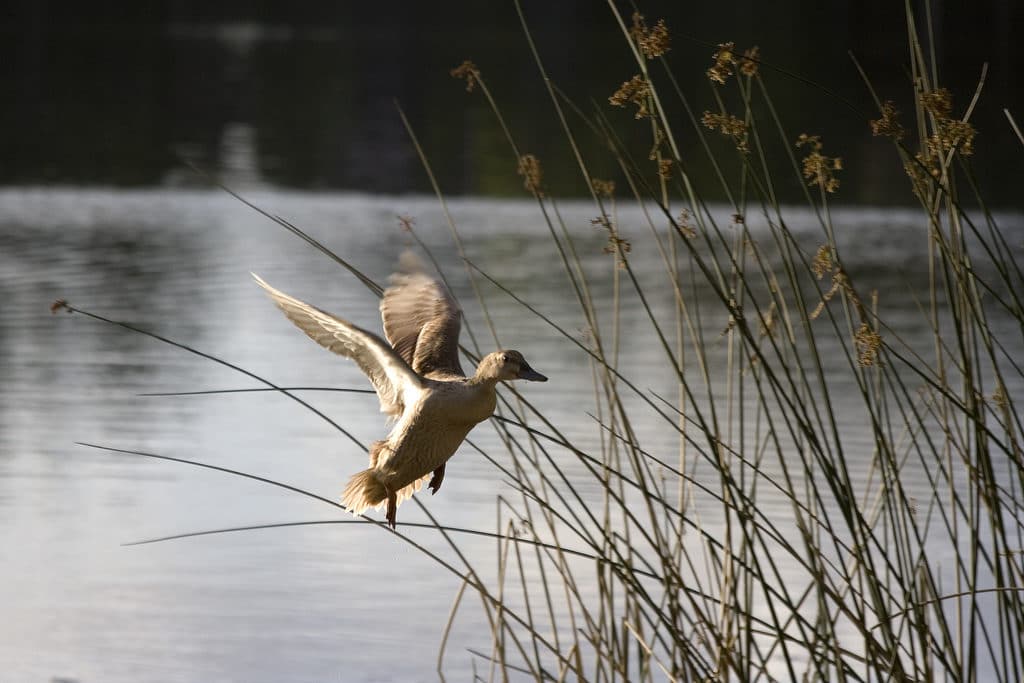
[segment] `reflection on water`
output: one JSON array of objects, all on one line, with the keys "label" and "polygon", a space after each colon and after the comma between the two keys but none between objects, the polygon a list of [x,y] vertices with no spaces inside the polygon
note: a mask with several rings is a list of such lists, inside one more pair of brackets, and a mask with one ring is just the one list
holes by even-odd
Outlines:
[{"label": "reflection on water", "polygon": [[[0,659],[10,680],[45,680],[57,675],[92,681],[300,680],[429,680],[457,578],[380,529],[357,526],[313,526],[215,536],[136,547],[119,544],[177,532],[268,522],[350,519],[315,501],[227,475],[165,462],[109,454],[73,444],[86,442],[188,458],[269,477],[334,499],[365,456],[320,419],[278,394],[260,393],[141,399],[142,393],[256,386],[234,371],[133,333],[79,316],[50,316],[46,308],[55,297],[189,344],[283,385],[366,387],[354,365],[334,359],[293,329],[250,280],[250,270],[295,295],[378,330],[377,300],[335,264],[234,200],[213,192],[0,191],[0,517],[0,598],[6,615],[0,630]],[[260,192],[253,197],[260,205],[299,224],[382,283],[409,237],[398,228],[397,214],[414,216],[419,235],[435,249],[483,347],[492,345],[462,268],[448,248],[445,219],[431,199]],[[451,205],[471,259],[570,331],[583,325],[534,203],[463,200]],[[595,438],[589,417],[590,375],[584,355],[493,287],[482,287],[503,346],[521,349],[553,381],[520,389],[583,447]],[[927,274],[914,254],[923,228],[915,215],[901,212],[838,211],[847,266],[882,292],[891,314],[908,313],[905,335],[911,343],[923,333],[907,291],[922,287]],[[433,515],[452,526],[493,529],[495,495],[509,492],[499,472],[465,446],[452,462],[441,495],[422,498]],[[307,392],[304,397],[367,443],[385,429],[374,396]],[[562,207],[590,274],[608,274],[611,264],[586,204]],[[462,647],[489,647],[479,613],[467,608],[455,625],[446,666],[458,681],[470,677],[471,658]],[[659,349],[653,335],[640,335],[622,350],[622,367],[642,388],[671,393],[669,380],[650,371]],[[637,271],[655,281],[659,257],[642,229],[635,206],[621,214]],[[492,543],[465,536],[462,550],[485,572],[494,565]],[[811,217],[798,211],[789,214],[793,230],[816,244]],[[502,452],[491,426],[483,425],[471,436],[485,450]],[[870,453],[851,438],[851,471],[863,471]],[[446,559],[451,555],[430,532],[405,530]],[[644,447],[673,453],[674,440],[653,430]],[[638,305],[623,308],[626,330],[648,325]],[[604,276],[595,279],[594,294],[605,311],[611,295]],[[709,316],[703,320],[712,345],[728,320]],[[652,306],[666,306],[672,295],[660,284],[650,286]],[[405,505],[399,522],[424,521],[416,506]]]}]

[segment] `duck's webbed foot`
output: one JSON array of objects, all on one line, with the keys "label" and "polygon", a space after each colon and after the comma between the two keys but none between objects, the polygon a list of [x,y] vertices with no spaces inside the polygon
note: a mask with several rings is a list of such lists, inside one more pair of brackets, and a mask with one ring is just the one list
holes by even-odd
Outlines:
[{"label": "duck's webbed foot", "polygon": [[391,529],[396,529],[397,498],[397,494],[389,491],[387,502],[386,518],[388,525]]},{"label": "duck's webbed foot", "polygon": [[444,478],[445,469],[445,465],[443,462],[438,468],[434,470],[433,475],[428,485],[432,493],[432,495],[437,493],[440,488]]}]

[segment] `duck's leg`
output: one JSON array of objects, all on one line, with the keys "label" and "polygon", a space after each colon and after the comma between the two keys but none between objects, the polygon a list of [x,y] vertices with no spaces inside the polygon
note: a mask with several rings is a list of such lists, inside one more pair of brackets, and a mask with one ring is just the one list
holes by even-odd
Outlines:
[{"label": "duck's leg", "polygon": [[388,492],[386,518],[387,522],[391,529],[396,529],[397,493]]},{"label": "duck's leg", "polygon": [[432,494],[436,494],[440,488],[444,478],[445,468],[445,463],[442,463],[438,468],[434,470],[433,475],[428,485],[431,490]]}]

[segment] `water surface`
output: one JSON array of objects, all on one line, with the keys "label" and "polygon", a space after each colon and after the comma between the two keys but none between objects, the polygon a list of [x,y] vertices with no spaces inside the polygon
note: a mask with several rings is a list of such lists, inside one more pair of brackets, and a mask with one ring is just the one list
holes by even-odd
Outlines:
[{"label": "water surface", "polygon": [[[237,372],[137,334],[76,315],[49,315],[48,305],[59,296],[84,309],[151,330],[243,367],[281,385],[367,388],[355,365],[329,355],[294,329],[249,278],[251,270],[291,294],[378,330],[377,300],[351,276],[307,245],[228,196],[206,191],[122,191],[18,188],[0,191],[0,511],[0,601],[4,606],[0,647],[5,679],[24,681],[66,676],[87,683],[220,680],[273,681],[433,681],[440,636],[460,581],[422,553],[378,528],[361,525],[312,526],[211,536],[126,548],[125,543],[180,532],[271,522],[352,519],[327,505],[255,482],[169,462],[112,454],[74,444],[85,442],[197,460],[272,478],[334,500],[350,474],[364,467],[364,453],[323,420],[278,393],[155,398],[140,393],[260,386]],[[398,214],[412,216],[422,240],[434,247],[482,347],[494,347],[465,272],[451,250],[445,219],[433,198],[260,192],[251,198],[299,225],[382,283],[411,237],[399,228]],[[465,199],[451,203],[469,258],[568,330],[582,335],[582,322],[535,203]],[[551,382],[522,386],[523,393],[582,446],[593,442],[591,376],[585,355],[494,287],[482,284],[502,346],[520,349]],[[923,285],[923,222],[909,211],[839,210],[847,265],[871,280],[912,343],[927,334],[908,293]],[[450,526],[495,530],[495,496],[512,493],[498,471],[466,446],[451,463],[440,496],[420,496],[435,518]],[[307,392],[300,394],[366,444],[386,429],[373,395]],[[609,307],[611,264],[587,203],[561,206],[603,308]],[[451,680],[469,680],[475,658],[466,649],[489,650],[489,637],[481,613],[470,605],[457,620],[445,664]],[[673,395],[653,335],[641,334],[621,351],[623,368],[642,388]],[[634,268],[653,283],[660,266],[635,207],[622,209],[623,233],[634,241]],[[461,549],[484,573],[495,564],[490,540],[464,536]],[[811,215],[792,210],[790,226],[812,246],[819,240]],[[453,557],[434,532],[404,527],[403,532],[451,561]],[[485,423],[472,433],[474,442],[493,453],[502,452],[493,428]],[[647,329],[642,309],[628,304],[622,311],[627,329]],[[674,437],[653,432],[645,443],[651,451],[675,452]],[[851,436],[851,470],[864,469],[871,453]],[[672,300],[664,285],[651,284],[652,303],[661,310]],[[413,504],[400,509],[399,523],[427,521]],[[710,316],[702,321],[713,341],[728,322]],[[586,488],[588,476],[566,455],[567,469]],[[1008,219],[1019,241],[1020,218]]]}]

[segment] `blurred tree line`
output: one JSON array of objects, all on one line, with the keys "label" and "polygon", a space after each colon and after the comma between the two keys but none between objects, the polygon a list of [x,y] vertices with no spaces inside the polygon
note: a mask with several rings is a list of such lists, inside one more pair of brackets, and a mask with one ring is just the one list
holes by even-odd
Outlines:
[{"label": "blurred tree line", "polygon": [[[430,188],[395,108],[397,99],[415,128],[445,191],[454,194],[516,195],[522,192],[513,156],[483,98],[449,76],[449,70],[468,58],[477,63],[523,150],[541,158],[550,190],[565,195],[586,191],[535,67],[512,2],[307,2],[160,0],[76,3],[17,0],[7,6],[0,51],[6,100],[0,111],[0,184],[108,184],[128,186],[197,182],[180,162],[184,157],[216,171],[249,165],[247,176],[285,187],[419,193]],[[673,45],[667,57],[686,97],[698,113],[714,105],[705,73],[717,43],[734,40],[740,49],[757,44],[766,65],[763,74],[793,138],[802,132],[821,134],[830,153],[845,159],[842,200],[887,203],[911,198],[889,146],[871,137],[866,118],[877,115],[847,52],[856,54],[882,96],[911,111],[903,2],[892,1],[741,0],[733,3],[650,2],[640,5],[649,19],[666,18]],[[972,3],[937,0],[930,5],[941,82],[953,91],[958,113],[971,100],[984,61],[990,68],[976,115],[978,173],[997,201],[1012,205],[1022,181],[1021,149],[1002,112],[1004,106],[1024,122],[1024,94],[1016,76],[1024,71],[1022,51],[1012,49],[1024,26],[1024,3],[996,0]],[[609,107],[606,98],[637,70],[606,3],[595,0],[523,1],[523,9],[553,80],[588,114],[600,109],[627,139],[641,146],[650,133],[626,111]],[[597,138],[578,127],[595,176],[615,177],[615,167]],[[708,166],[693,132],[678,126],[689,171],[698,183]]]}]

